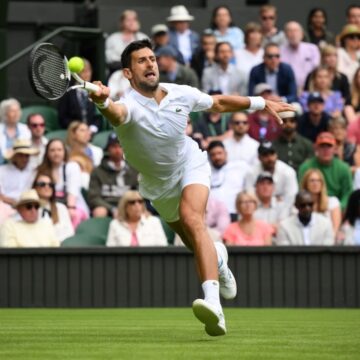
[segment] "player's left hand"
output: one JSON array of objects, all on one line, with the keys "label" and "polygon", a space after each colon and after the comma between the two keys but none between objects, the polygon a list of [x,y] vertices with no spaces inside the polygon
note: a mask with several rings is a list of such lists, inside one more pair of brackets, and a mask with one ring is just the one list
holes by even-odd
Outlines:
[{"label": "player's left hand", "polygon": [[265,100],[265,108],[264,110],[274,117],[275,117],[279,124],[281,125],[284,123],[278,114],[279,112],[290,111],[295,111],[295,109],[292,105],[282,102],[277,102],[270,100]]}]

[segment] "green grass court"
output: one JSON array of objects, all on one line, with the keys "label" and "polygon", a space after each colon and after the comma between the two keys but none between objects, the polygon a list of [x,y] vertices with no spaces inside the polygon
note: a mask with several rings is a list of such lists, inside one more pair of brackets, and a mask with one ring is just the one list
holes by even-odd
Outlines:
[{"label": "green grass court", "polygon": [[360,359],[360,310],[340,310],[270,309],[225,309],[228,333],[225,337],[213,338],[206,335],[202,328],[202,324],[195,319],[190,308],[172,309],[110,309],[79,310],[37,309],[0,309],[0,359],[129,359],[215,359],[219,360],[242,359]]}]

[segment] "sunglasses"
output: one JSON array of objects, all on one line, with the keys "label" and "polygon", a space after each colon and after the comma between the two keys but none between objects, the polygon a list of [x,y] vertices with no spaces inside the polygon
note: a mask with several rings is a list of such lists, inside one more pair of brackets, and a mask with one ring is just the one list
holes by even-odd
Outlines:
[{"label": "sunglasses", "polygon": [[314,204],[313,202],[305,202],[307,203],[302,203],[298,205],[300,209],[301,208],[310,207],[312,208]]},{"label": "sunglasses", "polygon": [[354,40],[355,39],[359,40],[360,39],[360,35],[354,34],[346,36],[346,38],[353,39]]},{"label": "sunglasses", "polygon": [[30,210],[34,209],[38,210],[40,206],[39,204],[35,203],[28,203],[30,204],[25,204],[24,206],[26,210]]},{"label": "sunglasses", "polygon": [[269,59],[276,58],[280,58],[280,54],[266,54],[265,57]]},{"label": "sunglasses", "polygon": [[282,119],[284,124],[287,123],[294,123],[297,121],[293,118],[284,118],[286,119]]},{"label": "sunglasses", "polygon": [[231,124],[238,125],[248,125],[248,121],[235,120],[231,122],[233,123]]},{"label": "sunglasses", "polygon": [[36,182],[35,185],[35,187],[41,187],[39,188],[49,187],[53,188],[55,185],[54,183],[50,182],[45,182],[39,181],[41,182]]},{"label": "sunglasses", "polygon": [[276,18],[273,16],[262,16],[262,20],[264,21],[269,20],[273,20]]},{"label": "sunglasses", "polygon": [[127,203],[127,204],[134,205],[135,203],[142,204],[144,203],[144,200],[140,199],[135,199],[137,200],[129,200]]},{"label": "sunglasses", "polygon": [[45,124],[43,123],[34,123],[29,125],[31,126],[29,127],[34,128],[39,128],[37,127],[41,128],[44,128],[45,126]]}]

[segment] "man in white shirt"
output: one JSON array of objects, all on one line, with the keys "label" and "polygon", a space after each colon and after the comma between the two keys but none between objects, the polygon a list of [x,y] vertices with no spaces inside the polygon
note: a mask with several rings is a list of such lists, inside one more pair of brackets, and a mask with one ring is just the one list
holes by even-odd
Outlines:
[{"label": "man in white shirt", "polygon": [[100,82],[94,82],[99,86],[99,90],[89,95],[102,113],[113,125],[123,147],[125,156],[129,164],[140,172],[140,192],[143,197],[150,199],[155,208],[168,224],[179,234],[183,241],[194,253],[205,298],[193,301],[193,313],[205,326],[205,331],[211,336],[226,335],[226,326],[219,295],[229,299],[236,296],[236,282],[227,264],[228,256],[225,247],[220,243],[214,244],[207,233],[205,223],[205,211],[210,185],[210,169],[206,154],[199,149],[198,144],[185,134],[189,113],[193,111],[231,112],[246,109],[266,109],[281,121],[276,112],[294,110],[288,104],[269,101],[259,97],[250,98],[219,95],[210,96],[194,88],[182,85],[159,83],[159,71],[150,42],[144,40],[131,43],[122,53],[122,65],[124,74],[130,81],[132,89],[116,104],[109,97],[109,89]]},{"label": "man in white shirt", "polygon": [[236,112],[231,115],[230,123],[233,133],[232,137],[224,140],[224,144],[227,154],[227,159],[229,162],[238,161],[244,161],[250,165],[252,165],[258,161],[258,152],[259,142],[255,140],[248,135],[249,127],[248,115],[244,112]]},{"label": "man in white shirt", "polygon": [[295,205],[298,210],[298,214],[290,217],[282,221],[279,227],[277,236],[275,241],[276,245],[291,245],[296,246],[303,245],[312,246],[335,245],[335,240],[330,219],[318,213],[313,212],[313,199],[311,194],[307,190],[302,190],[296,195]]}]

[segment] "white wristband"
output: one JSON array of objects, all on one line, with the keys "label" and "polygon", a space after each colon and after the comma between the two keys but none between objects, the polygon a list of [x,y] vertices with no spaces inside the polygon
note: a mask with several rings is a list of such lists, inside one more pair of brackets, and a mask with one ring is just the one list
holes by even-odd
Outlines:
[{"label": "white wristband", "polygon": [[253,96],[247,98],[250,100],[250,105],[249,110],[255,110],[253,111],[259,110],[263,110],[265,107],[266,103],[264,98],[260,96],[251,97]]},{"label": "white wristband", "polygon": [[103,103],[98,103],[94,102],[94,104],[95,104],[97,108],[101,109],[105,109],[109,107],[110,103],[110,101],[108,97]]}]

